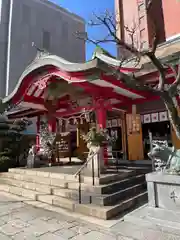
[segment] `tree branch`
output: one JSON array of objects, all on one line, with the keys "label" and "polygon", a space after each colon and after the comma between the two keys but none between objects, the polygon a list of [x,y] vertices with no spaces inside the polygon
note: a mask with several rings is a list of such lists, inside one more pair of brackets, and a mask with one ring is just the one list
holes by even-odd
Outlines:
[{"label": "tree branch", "polygon": [[154,66],[155,66],[159,73],[159,81],[158,88],[161,92],[162,91],[164,90],[164,86],[166,78],[165,69],[163,65],[157,57],[156,57],[154,52],[148,51],[150,52],[148,52],[144,55],[148,56],[148,57]]},{"label": "tree branch", "polygon": [[[176,73],[175,77],[175,81],[171,84],[171,86],[169,90],[173,92],[177,90],[177,88],[180,83],[180,64],[179,62],[178,67],[177,74],[174,70],[174,73]],[[179,61],[180,63],[180,60]]]}]

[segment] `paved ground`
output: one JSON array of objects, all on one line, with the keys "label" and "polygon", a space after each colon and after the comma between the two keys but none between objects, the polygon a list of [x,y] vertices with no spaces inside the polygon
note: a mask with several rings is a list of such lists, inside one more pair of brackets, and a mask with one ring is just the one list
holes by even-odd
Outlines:
[{"label": "paved ground", "polygon": [[35,201],[30,201],[5,193],[0,192],[0,240],[69,240],[67,239],[76,240],[180,240],[180,235],[175,231],[172,233],[168,233],[164,228],[162,232],[158,227],[154,229],[149,228],[145,223],[144,227],[136,225],[136,223],[123,222],[119,220],[114,222],[116,224],[112,225],[113,221],[108,225],[108,221],[104,221],[104,225],[97,225],[100,221],[93,220],[93,223],[96,221],[96,225],[79,218],[74,216],[72,213],[66,214],[50,211],[46,209],[40,208],[27,204],[27,203],[31,204]]},{"label": "paved ground", "polygon": [[132,240],[132,238],[127,238],[119,235],[118,233],[114,234],[90,224],[83,223],[76,219],[71,217],[65,216],[61,214],[38,208],[28,205],[24,202],[22,202],[9,195],[0,192],[0,240],[8,240],[12,239],[17,240],[64,240],[70,239],[75,240],[114,240]]}]

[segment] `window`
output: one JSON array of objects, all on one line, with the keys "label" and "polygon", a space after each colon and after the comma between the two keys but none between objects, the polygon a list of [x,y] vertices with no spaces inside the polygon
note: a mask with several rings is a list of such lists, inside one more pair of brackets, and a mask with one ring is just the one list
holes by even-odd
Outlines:
[{"label": "window", "polygon": [[140,1],[139,3],[138,1],[138,11],[141,12],[145,10],[145,6],[144,1]]},{"label": "window", "polygon": [[50,33],[47,31],[43,31],[43,48],[47,50],[49,50],[50,46]]},{"label": "window", "polygon": [[67,22],[63,22],[62,29],[62,35],[65,40],[68,40],[68,23]]},{"label": "window", "polygon": [[22,22],[25,24],[29,24],[31,19],[31,14],[30,7],[24,4],[22,6]]}]

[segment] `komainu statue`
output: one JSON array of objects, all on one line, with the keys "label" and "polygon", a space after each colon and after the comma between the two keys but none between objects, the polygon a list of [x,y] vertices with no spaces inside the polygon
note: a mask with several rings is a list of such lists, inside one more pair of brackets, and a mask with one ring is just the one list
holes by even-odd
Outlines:
[{"label": "komainu statue", "polygon": [[180,149],[175,149],[175,147],[169,147],[166,141],[153,141],[152,146],[153,144],[153,146],[152,150],[148,153],[149,158],[153,160],[154,162],[156,172],[157,171],[162,171],[171,174],[175,174],[180,175]]}]

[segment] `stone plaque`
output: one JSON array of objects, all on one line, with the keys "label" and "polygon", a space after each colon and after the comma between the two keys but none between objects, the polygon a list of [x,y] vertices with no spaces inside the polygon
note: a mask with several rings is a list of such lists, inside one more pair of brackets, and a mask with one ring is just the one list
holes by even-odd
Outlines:
[{"label": "stone plaque", "polygon": [[180,186],[176,185],[170,185],[160,184],[161,183],[157,184],[158,202],[158,206],[161,208],[163,208],[176,211],[180,211]]},{"label": "stone plaque", "polygon": [[167,174],[160,172],[152,172],[154,173],[150,173],[146,174],[146,178],[148,189],[149,206],[163,209],[167,209],[175,212],[180,212],[180,176],[178,175],[173,175]]}]

